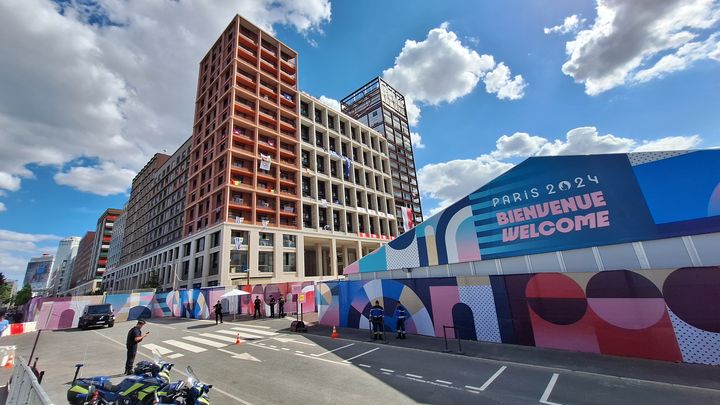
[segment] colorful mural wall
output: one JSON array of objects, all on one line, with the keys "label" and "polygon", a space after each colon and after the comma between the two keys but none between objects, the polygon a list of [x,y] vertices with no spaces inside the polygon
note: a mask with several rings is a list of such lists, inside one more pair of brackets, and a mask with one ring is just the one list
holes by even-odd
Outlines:
[{"label": "colorful mural wall", "polygon": [[623,243],[716,232],[720,230],[720,150],[657,152],[579,156],[534,157],[525,161],[376,251],[345,268],[344,273],[349,274],[467,262]]},{"label": "colorful mural wall", "polygon": [[315,299],[315,284],[311,282],[293,282],[263,285],[242,286],[243,290],[252,294],[246,296],[226,298],[220,298],[231,287],[214,287],[157,293],[149,291],[118,294],[111,294],[104,296],[86,296],[43,298],[35,298],[25,305],[23,320],[28,321],[36,321],[38,329],[63,329],[77,327],[79,319],[87,305],[107,303],[112,305],[117,322],[156,317],[179,317],[195,319],[210,319],[213,315],[212,307],[220,299],[226,314],[247,314],[253,311],[253,302],[258,296],[263,303],[260,310],[265,314],[270,312],[268,302],[271,296],[277,301],[282,294],[286,302],[284,309],[287,314],[298,311],[297,294],[306,294],[306,302],[301,309],[303,313],[316,312]]},{"label": "colorful mural wall", "polygon": [[396,323],[392,313],[399,299],[411,314],[406,324],[408,332],[443,337],[443,325],[458,327],[460,337],[467,339],[661,360],[719,365],[720,361],[720,281],[720,266],[646,271],[617,270],[594,273],[548,273],[466,277],[330,282],[318,284],[319,319],[321,324],[369,329],[369,309],[376,299],[385,307],[385,326],[394,332]]}]

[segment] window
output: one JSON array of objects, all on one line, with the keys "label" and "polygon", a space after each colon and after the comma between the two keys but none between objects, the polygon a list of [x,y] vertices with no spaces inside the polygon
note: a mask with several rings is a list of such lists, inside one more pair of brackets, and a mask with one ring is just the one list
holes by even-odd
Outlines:
[{"label": "window", "polygon": [[287,253],[283,253],[283,272],[296,272],[296,253],[291,253],[285,252]]},{"label": "window", "polygon": [[322,114],[321,110],[317,109],[315,109],[314,112],[314,118],[316,123],[318,123],[322,124]]},{"label": "window", "polygon": [[302,101],[300,103],[300,111],[302,116],[309,117],[309,107],[307,103]]},{"label": "window", "polygon": [[304,177],[302,179],[302,193],[303,197],[310,197],[311,193],[310,178]]},{"label": "window", "polygon": [[333,116],[328,115],[328,124],[327,126],[332,129],[335,129],[335,120]]},{"label": "window", "polygon": [[258,271],[262,273],[273,273],[273,256],[274,252],[259,252],[258,261]]},{"label": "window", "polygon": [[233,230],[231,233],[231,243],[237,250],[241,246],[247,246],[249,238],[248,237],[248,232],[246,231],[241,231]]},{"label": "window", "polygon": [[210,264],[209,275],[217,275],[219,272],[219,252],[214,252],[216,253],[212,253],[210,258],[211,262]]},{"label": "window", "polygon": [[301,125],[301,139],[306,142],[309,142],[309,129],[308,127],[303,125],[302,127]]},{"label": "window", "polygon": [[232,250],[230,256],[230,273],[240,273],[248,271],[248,251]]},{"label": "window", "polygon": [[204,257],[202,256],[195,258],[194,278],[198,278],[202,276],[203,273]]},{"label": "window", "polygon": [[263,246],[270,247],[274,246],[274,234],[270,233],[260,233],[260,235],[259,246]]},{"label": "window", "polygon": [[191,252],[191,243],[189,242],[185,244],[184,243],[183,250],[183,256],[189,256]]},{"label": "window", "polygon": [[340,122],[339,125],[340,133],[344,135],[346,134],[345,124],[344,122]]},{"label": "window", "polygon": [[283,235],[283,247],[291,248],[295,248],[296,246],[296,236],[294,235]]},{"label": "window", "polygon": [[310,166],[309,156],[309,152],[304,150],[301,152],[302,165],[304,168],[309,168]]},{"label": "window", "polygon": [[189,267],[190,263],[189,260],[185,260],[187,261],[183,261],[182,266],[182,275],[181,279],[183,280],[187,280],[189,273]]},{"label": "window", "polygon": [[204,251],[205,247],[205,239],[204,237],[197,240],[196,241],[196,253],[203,251]]},{"label": "window", "polygon": [[325,164],[324,157],[320,156],[317,156],[316,162],[317,160],[317,166],[316,170],[321,173],[325,173]]}]

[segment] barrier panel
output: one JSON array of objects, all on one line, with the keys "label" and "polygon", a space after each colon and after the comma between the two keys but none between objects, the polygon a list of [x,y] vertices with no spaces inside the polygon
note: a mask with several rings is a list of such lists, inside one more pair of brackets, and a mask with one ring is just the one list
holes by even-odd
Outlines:
[{"label": "barrier panel", "polygon": [[52,405],[53,403],[38,381],[31,369],[25,364],[26,362],[18,356],[12,376],[8,384],[8,396],[6,404],[11,405],[17,404],[38,405]]}]

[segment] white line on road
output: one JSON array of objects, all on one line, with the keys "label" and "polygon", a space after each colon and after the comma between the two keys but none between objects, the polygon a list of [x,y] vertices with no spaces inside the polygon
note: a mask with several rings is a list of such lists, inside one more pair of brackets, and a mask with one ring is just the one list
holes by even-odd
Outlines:
[{"label": "white line on road", "polygon": [[295,353],[301,354],[305,354],[303,353],[305,352],[301,351],[296,350]]},{"label": "white line on road", "polygon": [[243,332],[251,333],[259,335],[270,336],[274,336],[278,335],[278,333],[261,330],[244,328],[242,327],[232,327],[231,329]]},{"label": "white line on road", "polygon": [[472,387],[470,386],[466,386],[466,388],[474,389],[478,389],[479,391],[483,391],[507,368],[506,366],[502,366],[479,388]]},{"label": "white line on road", "polygon": [[194,336],[184,336],[183,339],[202,344],[216,348],[220,348],[225,347],[228,345],[226,343],[222,343]]},{"label": "white line on road", "polygon": [[183,349],[194,353],[198,353],[206,351],[207,349],[189,344],[171,339],[172,340],[167,340],[163,341],[164,343]]},{"label": "white line on road", "polygon": [[151,324],[154,328],[155,326],[169,329],[176,329],[176,328],[169,326],[164,325],[156,323],[154,323],[150,322],[150,326]]},{"label": "white line on road", "polygon": [[143,344],[141,345],[142,347],[151,351],[153,350],[157,350],[162,356],[172,353],[173,351],[158,345],[149,343],[150,344]]},{"label": "white line on road", "polygon": [[319,357],[324,355],[327,354],[343,349],[354,345],[354,343],[352,343],[347,345],[331,350],[330,350],[320,354],[310,354],[313,356]]},{"label": "white line on road", "polygon": [[291,349],[282,347],[281,349],[285,351],[289,351]]},{"label": "white line on road", "polygon": [[447,381],[443,380],[436,379],[435,381],[442,384],[452,385],[452,382]]},{"label": "white line on road", "polygon": [[352,357],[343,361],[346,363],[348,363],[352,360],[368,354],[375,351],[379,349],[380,348],[375,348],[368,351]]},{"label": "white line on road", "polygon": [[423,379],[423,376],[412,374],[406,373],[407,376],[419,379]]},{"label": "white line on road", "polygon": [[250,339],[260,339],[263,337],[261,336],[242,332],[227,330],[217,330],[219,331],[215,331],[215,332],[236,336],[240,335],[239,336],[243,338]]},{"label": "white line on road", "polygon": [[172,359],[177,359],[175,358],[183,357],[183,354],[179,353],[176,353],[166,356],[167,358]]},{"label": "white line on road", "polygon": [[270,350],[276,351],[280,351],[280,350],[276,348],[272,348],[264,345],[261,345],[253,343],[248,343],[248,344],[253,346]]},{"label": "white line on road", "polygon": [[380,370],[385,372],[392,373],[395,371],[393,370],[382,368],[380,368]]},{"label": "white line on road", "polygon": [[235,343],[236,342],[236,338],[214,334],[212,333],[201,333],[200,335],[202,336],[211,338],[231,343]]},{"label": "white line on road", "polygon": [[561,405],[561,404],[554,402],[548,401],[549,396],[550,396],[555,385],[557,381],[559,374],[554,372],[543,394],[539,401],[540,403],[550,405]]},{"label": "white line on road", "polygon": [[297,353],[294,355],[311,359],[328,362],[329,363],[346,366],[351,365],[348,363],[330,360],[329,359],[321,358],[315,356],[311,356],[303,354],[297,354]]},{"label": "white line on road", "polygon": [[250,324],[243,324],[243,327],[259,328],[262,329],[271,329],[271,327],[265,326],[256,325]]},{"label": "white line on road", "polygon": [[362,364],[358,364],[358,366],[366,368],[371,368],[371,366],[369,365]]}]

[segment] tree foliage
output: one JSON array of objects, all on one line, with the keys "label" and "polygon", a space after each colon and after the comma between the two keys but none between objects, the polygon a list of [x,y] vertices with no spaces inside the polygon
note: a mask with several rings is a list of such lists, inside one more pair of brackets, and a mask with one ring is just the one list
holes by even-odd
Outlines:
[{"label": "tree foliage", "polygon": [[32,297],[32,290],[29,284],[25,284],[23,288],[19,291],[17,293],[15,297],[15,304],[18,305],[23,305],[29,301]]},{"label": "tree foliage", "polygon": [[140,288],[153,288],[155,289],[160,288],[160,284],[158,275],[156,274],[152,274],[148,280],[140,286],[142,287]]}]

